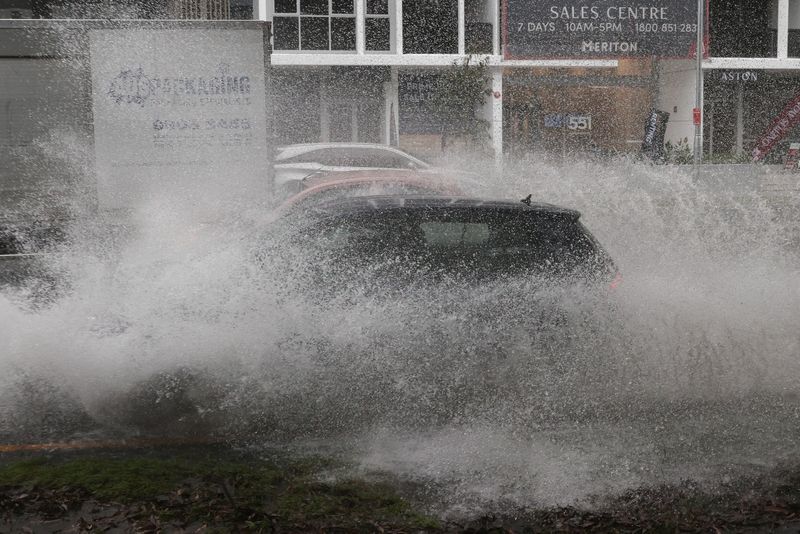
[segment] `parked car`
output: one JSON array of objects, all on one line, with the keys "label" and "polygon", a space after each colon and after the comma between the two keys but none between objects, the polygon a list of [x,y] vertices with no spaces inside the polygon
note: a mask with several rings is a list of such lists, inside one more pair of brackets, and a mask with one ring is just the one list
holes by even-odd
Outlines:
[{"label": "parked car", "polygon": [[615,287],[621,280],[614,262],[582,223],[579,212],[549,204],[491,200],[437,195],[351,196],[289,210],[282,221],[284,245],[299,247],[307,255],[303,264],[309,267],[309,285],[338,285],[337,277],[350,280],[371,278],[373,282],[385,282],[398,286],[408,283],[451,281],[473,283],[507,277],[532,276],[548,282],[580,282],[596,287]]},{"label": "parked car", "polygon": [[387,145],[359,143],[309,143],[284,146],[277,149],[274,166],[276,191],[281,199],[299,191],[298,183],[306,178],[319,173],[343,172],[361,169],[400,169],[416,171],[424,171],[432,168],[429,164],[398,149]]},{"label": "parked car", "polygon": [[55,276],[47,267],[46,259],[66,239],[61,228],[48,226],[40,227],[14,225],[7,227],[0,227],[0,292],[13,288],[27,286],[30,290],[30,295],[37,300],[48,297],[48,294],[55,285]]},{"label": "parked car", "polygon": [[446,195],[451,196],[463,194],[456,181],[448,175],[429,172],[425,173],[408,170],[375,169],[377,170],[366,170],[319,173],[303,179],[298,183],[299,191],[284,201],[278,208],[279,212],[320,203],[336,199],[355,196],[400,195]]}]

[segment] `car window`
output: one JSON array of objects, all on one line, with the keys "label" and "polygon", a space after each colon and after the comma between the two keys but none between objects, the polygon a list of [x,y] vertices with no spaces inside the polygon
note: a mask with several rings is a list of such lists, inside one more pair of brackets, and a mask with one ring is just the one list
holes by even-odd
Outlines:
[{"label": "car window", "polygon": [[61,243],[65,240],[64,232],[60,228],[52,227],[41,227],[39,228],[16,228],[13,230],[9,228],[0,228],[0,255],[4,255],[40,252]]},{"label": "car window", "polygon": [[449,247],[486,245],[490,236],[489,223],[454,222],[444,221],[420,222],[420,227],[424,235],[426,244],[433,246],[444,247]]},{"label": "car window", "polygon": [[325,166],[340,167],[392,168],[397,169],[415,169],[421,167],[410,158],[387,149],[364,147],[341,147],[315,150],[280,161],[280,163],[307,163],[314,162]]},{"label": "car window", "polygon": [[0,229],[0,255],[16,254],[22,251],[22,245],[17,238],[11,231]]},{"label": "car window", "polygon": [[318,160],[323,156],[324,149],[318,149],[299,154],[288,158],[281,158],[279,155],[275,162],[282,164],[307,163],[322,163]]},{"label": "car window", "polygon": [[536,271],[556,275],[573,273],[579,270],[598,271],[604,268],[605,257],[581,224],[566,216],[551,213],[472,211],[465,209],[415,213],[388,213],[377,211],[341,218],[329,219],[312,234],[324,239],[331,232],[336,232],[336,251],[345,251],[347,257],[364,262],[380,261],[384,258],[406,257],[408,265],[414,264],[425,269],[444,269],[479,274]]}]

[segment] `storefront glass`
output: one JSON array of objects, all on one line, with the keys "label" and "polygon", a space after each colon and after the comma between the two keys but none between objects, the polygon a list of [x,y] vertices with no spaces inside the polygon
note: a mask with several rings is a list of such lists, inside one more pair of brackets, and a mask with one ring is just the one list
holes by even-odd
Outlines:
[{"label": "storefront glass", "polygon": [[[800,97],[800,76],[795,72],[785,72],[758,70],[720,70],[705,73],[705,90],[704,154],[710,162],[742,162],[751,160],[753,150],[775,122],[783,117],[791,120],[786,108]],[[800,142],[800,126],[789,127],[783,137],[778,140],[763,157],[764,163],[779,164],[784,160],[790,144]]]},{"label": "storefront glass", "polygon": [[505,98],[503,103],[505,152],[512,154],[526,154],[535,153],[565,157],[575,154],[614,155],[640,150],[645,122],[655,99],[650,60],[628,60],[618,69],[594,69],[590,71],[575,69],[540,69],[511,71],[504,78]]}]

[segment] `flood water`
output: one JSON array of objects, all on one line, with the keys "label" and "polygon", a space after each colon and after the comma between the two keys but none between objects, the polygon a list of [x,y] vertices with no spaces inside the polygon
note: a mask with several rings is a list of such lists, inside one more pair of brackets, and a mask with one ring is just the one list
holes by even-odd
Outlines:
[{"label": "flood water", "polygon": [[284,446],[341,455],[363,470],[383,470],[436,488],[436,508],[453,513],[537,504],[585,504],[592,495],[610,495],[635,487],[692,479],[711,486],[796,461],[800,452],[800,251],[795,228],[798,198],[772,199],[720,170],[696,177],[690,169],[580,160],[569,165],[511,161],[501,176],[488,162],[475,162],[487,177],[480,194],[511,198],[532,197],[581,210],[583,220],[616,261],[625,279],[613,295],[613,311],[578,293],[558,294],[568,312],[564,322],[542,328],[524,279],[459,291],[430,289],[390,299],[355,293],[322,301],[293,285],[284,263],[257,262],[265,214],[249,210],[213,224],[189,225],[169,197],[138,205],[123,231],[104,221],[82,220],[69,227],[67,244],[43,261],[47,284],[37,275],[0,293],[0,434],[5,442],[136,435],[216,435],[258,446]]}]

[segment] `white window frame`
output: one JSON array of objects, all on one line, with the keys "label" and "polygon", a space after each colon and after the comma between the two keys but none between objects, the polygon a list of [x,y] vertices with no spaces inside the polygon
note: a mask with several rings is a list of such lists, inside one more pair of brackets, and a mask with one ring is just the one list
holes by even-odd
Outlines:
[{"label": "white window frame", "polygon": [[[365,27],[364,31],[365,53],[368,54],[379,54],[394,53],[396,48],[395,43],[395,38],[394,26],[396,23],[394,15],[394,0],[387,0],[387,13],[383,14],[371,14],[367,12],[366,0],[364,3],[364,9]],[[385,19],[389,21],[389,50],[366,50],[366,19]]]},{"label": "white window frame", "polygon": [[[398,25],[397,4],[402,5],[400,0],[389,0],[387,14],[366,14],[366,0],[354,0],[354,14],[338,14],[332,13],[332,6],[333,0],[328,0],[328,15],[306,15],[300,13],[299,0],[295,0],[295,11],[290,13],[284,12],[279,13],[275,11],[275,0],[254,0],[254,15],[258,15],[260,7],[264,1],[267,12],[263,18],[274,23],[275,17],[291,17],[296,19],[298,23],[298,40],[296,48],[286,49],[272,49],[276,52],[282,54],[310,54],[377,55],[394,54],[397,49],[397,29]],[[305,50],[301,48],[302,36],[302,27],[300,17],[325,17],[329,19],[328,30],[328,48],[321,50]],[[344,50],[331,50],[331,22],[332,18],[354,18],[356,27],[356,40],[354,49]],[[389,19],[389,50],[366,50],[365,23],[367,19]]]},{"label": "white window frame", "polygon": [[[298,25],[298,37],[297,48],[289,49],[275,49],[281,53],[320,53],[343,54],[351,54],[356,53],[357,47],[357,36],[358,30],[357,13],[357,8],[356,4],[359,0],[353,0],[354,7],[352,13],[333,13],[333,0],[327,0],[328,6],[327,14],[302,14],[300,11],[300,0],[294,0],[295,4],[295,9],[294,13],[284,12],[279,13],[275,11],[275,0],[271,0],[270,5],[273,23],[275,17],[284,18],[296,18]],[[318,49],[306,50],[302,48],[302,23],[301,18],[326,18],[328,22],[328,49]],[[353,19],[355,26],[355,39],[353,48],[344,50],[332,50],[332,34],[331,27],[333,18]]]}]

